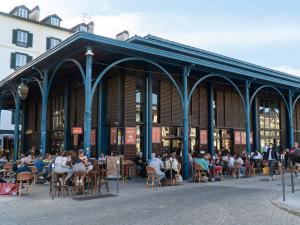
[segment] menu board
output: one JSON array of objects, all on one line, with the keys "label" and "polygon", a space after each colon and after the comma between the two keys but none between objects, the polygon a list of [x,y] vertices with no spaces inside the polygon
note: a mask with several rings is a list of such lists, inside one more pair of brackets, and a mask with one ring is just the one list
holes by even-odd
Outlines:
[{"label": "menu board", "polygon": [[136,127],[126,127],[125,138],[125,144],[127,145],[136,144]]},{"label": "menu board", "polygon": [[110,134],[110,144],[112,145],[116,145],[117,143],[117,128],[115,127],[111,127]]},{"label": "menu board", "polygon": [[91,134],[91,145],[94,146],[96,145],[96,129],[92,129],[91,132],[90,136]]},{"label": "menu board", "polygon": [[107,156],[107,165],[106,163],[107,168],[106,172],[107,174],[107,178],[115,178],[120,177],[120,157],[114,156]]},{"label": "menu board", "polygon": [[207,130],[200,130],[200,144],[208,144],[208,134]]},{"label": "menu board", "polygon": [[152,143],[157,144],[161,143],[161,132],[160,127],[153,127],[152,130]]},{"label": "menu board", "polygon": [[240,131],[236,131],[234,132],[235,138],[235,144],[241,144],[241,132]]}]

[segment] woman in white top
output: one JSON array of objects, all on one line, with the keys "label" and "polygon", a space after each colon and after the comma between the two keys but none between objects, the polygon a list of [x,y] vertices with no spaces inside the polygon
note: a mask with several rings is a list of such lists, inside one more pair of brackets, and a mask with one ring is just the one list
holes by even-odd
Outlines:
[{"label": "woman in white top", "polygon": [[73,169],[69,166],[67,164],[68,158],[66,154],[66,152],[61,152],[56,158],[54,164],[54,172],[57,173],[67,173],[67,175],[65,181],[67,181],[73,174]]}]

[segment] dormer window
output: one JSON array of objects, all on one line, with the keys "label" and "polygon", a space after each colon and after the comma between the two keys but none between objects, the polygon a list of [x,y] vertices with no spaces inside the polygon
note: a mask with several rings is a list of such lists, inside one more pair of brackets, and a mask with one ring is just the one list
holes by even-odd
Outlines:
[{"label": "dormer window", "polygon": [[50,20],[50,24],[54,26],[60,26],[60,20],[59,19],[55,17],[51,17]]},{"label": "dormer window", "polygon": [[88,28],[85,26],[80,26],[79,29],[79,31],[84,32],[88,32]]},{"label": "dormer window", "polygon": [[18,16],[24,18],[28,18],[28,10],[27,10],[23,8],[19,8],[18,11]]}]

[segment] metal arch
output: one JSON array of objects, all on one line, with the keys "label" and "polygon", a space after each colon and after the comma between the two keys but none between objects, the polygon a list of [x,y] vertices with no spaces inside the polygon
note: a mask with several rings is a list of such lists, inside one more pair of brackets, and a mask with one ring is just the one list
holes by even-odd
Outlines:
[{"label": "metal arch", "polygon": [[85,73],[80,63],[75,59],[71,58],[68,58],[64,60],[59,63],[54,69],[51,75],[48,85],[47,89],[47,93],[49,93],[50,88],[54,77],[57,71],[60,67],[60,66],[66,62],[71,62],[75,64],[78,68],[80,72],[84,83],[85,83]]},{"label": "metal arch", "polygon": [[288,110],[290,116],[290,110],[288,106],[288,104],[284,96],[279,89],[271,85],[263,85],[257,89],[253,94],[251,97],[250,101],[250,105],[251,107],[254,98],[260,90],[261,90],[265,88],[270,88],[275,90],[281,97],[285,103],[286,107],[287,111]]},{"label": "metal arch", "polygon": [[156,63],[151,60],[145,58],[139,57],[126,57],[128,58],[121,59],[114,62],[107,66],[98,76],[93,85],[91,95],[92,100],[96,89],[98,84],[102,79],[105,74],[113,67],[123,62],[130,61],[142,61],[147,62],[155,66],[161,70],[171,81],[175,86],[177,90],[181,100],[182,106],[183,104],[183,97],[179,87],[175,80],[174,80],[169,72],[157,63]]},{"label": "metal arch", "polygon": [[14,99],[15,106],[15,108],[17,103],[16,100],[16,93],[12,90],[10,91]]},{"label": "metal arch", "polygon": [[218,74],[210,74],[200,78],[193,86],[190,92],[188,99],[188,105],[190,104],[191,98],[195,90],[200,83],[206,79],[210,77],[218,77],[222,78],[226,80],[231,84],[232,84],[240,96],[243,103],[244,108],[245,112],[247,111],[245,101],[243,96],[239,88],[238,87],[232,80],[225,76]]},{"label": "metal arch", "polygon": [[300,98],[300,96],[299,94],[293,103],[292,111],[293,110],[294,111],[295,106],[297,102]]}]

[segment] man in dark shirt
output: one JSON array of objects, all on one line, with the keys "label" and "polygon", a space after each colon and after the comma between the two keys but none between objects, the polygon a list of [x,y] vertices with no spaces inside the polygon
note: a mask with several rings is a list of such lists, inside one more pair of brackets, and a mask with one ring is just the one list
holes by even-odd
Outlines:
[{"label": "man in dark shirt", "polygon": [[145,177],[146,173],[145,172],[145,164],[146,162],[142,152],[139,152],[135,160],[137,170],[141,176]]}]

